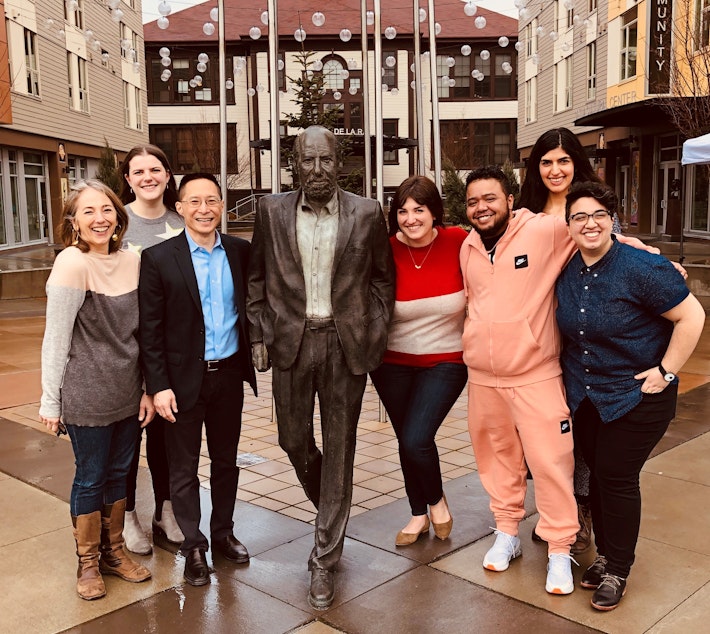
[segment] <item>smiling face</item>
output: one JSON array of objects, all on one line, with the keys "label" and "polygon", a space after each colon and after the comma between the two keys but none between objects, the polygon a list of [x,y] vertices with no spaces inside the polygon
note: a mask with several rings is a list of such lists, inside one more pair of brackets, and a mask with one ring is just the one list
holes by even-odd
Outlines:
[{"label": "smiling face", "polygon": [[137,200],[145,202],[161,201],[170,177],[169,173],[158,158],[150,154],[140,154],[132,158],[128,166],[128,172],[125,177]]},{"label": "smiling face", "polygon": [[503,233],[507,227],[513,204],[513,195],[506,196],[500,182],[494,178],[475,180],[469,183],[466,190],[466,210],[467,216],[474,229],[484,238],[495,237]]},{"label": "smiling face", "polygon": [[[612,217],[601,203],[592,197],[583,197],[573,202],[570,208],[568,229],[570,236],[576,244],[585,262],[589,264],[600,259],[612,246],[612,240],[611,236],[613,223]],[[599,218],[588,216],[599,211],[605,211],[605,214],[597,214]],[[585,219],[581,214],[587,214]],[[580,214],[576,219],[575,214]]]},{"label": "smiling face", "polygon": [[108,255],[111,238],[117,225],[117,211],[108,196],[102,192],[88,187],[76,198],[75,211],[72,221],[73,228],[88,247],[89,251]]},{"label": "smiling face", "polygon": [[335,136],[323,128],[317,127],[307,128],[298,140],[297,167],[299,181],[307,200],[317,205],[322,206],[329,202],[336,190],[337,184],[337,162]]},{"label": "smiling face", "polygon": [[181,199],[176,205],[177,212],[185,219],[186,229],[196,243],[205,246],[214,244],[215,232],[220,223],[223,206],[218,186],[206,179],[198,178],[187,183],[180,188]]},{"label": "smiling face", "polygon": [[543,155],[539,164],[539,169],[541,178],[546,187],[551,193],[558,194],[566,194],[573,180],[575,170],[573,161],[566,151],[559,146]]},{"label": "smiling face", "polygon": [[406,244],[416,247],[428,245],[434,239],[434,217],[428,206],[420,204],[410,197],[403,204],[397,211],[397,222],[403,237]]}]

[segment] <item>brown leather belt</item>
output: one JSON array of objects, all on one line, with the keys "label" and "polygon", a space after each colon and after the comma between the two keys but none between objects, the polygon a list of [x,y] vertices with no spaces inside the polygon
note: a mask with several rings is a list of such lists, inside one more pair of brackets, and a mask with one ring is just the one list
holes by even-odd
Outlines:
[{"label": "brown leather belt", "polygon": [[315,330],[329,328],[336,326],[333,318],[307,318],[305,321],[306,328],[311,330]]}]

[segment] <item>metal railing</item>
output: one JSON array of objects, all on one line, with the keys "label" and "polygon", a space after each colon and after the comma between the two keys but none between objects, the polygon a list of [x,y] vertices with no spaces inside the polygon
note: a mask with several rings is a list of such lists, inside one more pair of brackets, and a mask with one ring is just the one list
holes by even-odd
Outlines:
[{"label": "metal railing", "polygon": [[253,194],[241,200],[232,208],[227,210],[227,223],[234,222],[249,221],[253,220],[256,210],[257,203],[259,199],[263,194]]}]

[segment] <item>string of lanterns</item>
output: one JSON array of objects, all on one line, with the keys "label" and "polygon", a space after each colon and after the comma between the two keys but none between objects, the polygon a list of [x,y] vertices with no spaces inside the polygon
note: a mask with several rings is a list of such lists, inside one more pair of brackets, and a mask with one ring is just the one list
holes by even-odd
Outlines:
[{"label": "string of lanterns", "polygon": [[[468,0],[463,6],[464,15],[474,18],[474,27],[480,30],[485,29],[487,25],[486,17],[478,14],[478,4],[472,0]],[[158,7],[161,16],[157,21],[158,28],[167,29],[169,25],[168,15],[172,12],[168,0],[162,0]],[[204,35],[211,36],[215,31],[215,23],[218,19],[218,8],[212,8],[210,12],[211,22],[204,22],[202,29]],[[321,27],[326,23],[326,15],[321,11],[315,11],[311,17],[311,22],[316,28]],[[307,33],[303,25],[299,24],[293,35],[295,41],[302,43],[307,39]],[[384,37],[391,41],[397,37],[397,28],[390,24],[383,30]],[[243,72],[245,65],[243,58],[235,58],[234,77],[240,76]],[[349,28],[343,28],[339,33],[340,40],[344,43],[350,42],[353,34]],[[257,40],[262,37],[262,29],[255,24],[249,30],[250,39]],[[255,88],[249,87],[246,94],[253,96],[266,90],[259,82]],[[445,75],[440,80],[442,84],[452,87],[456,86],[456,79]],[[474,69],[470,76],[479,81],[485,80],[485,73],[479,69]],[[386,67],[392,69],[396,64],[396,58],[390,54],[384,61]],[[500,65],[504,73],[511,74],[514,67],[507,60]],[[374,25],[374,11],[366,11],[366,25]],[[309,72],[322,70],[323,66],[319,59],[312,63]],[[473,49],[467,43],[461,47],[461,55],[470,56]],[[490,51],[483,49],[477,56],[483,61],[490,60]],[[267,27],[269,20],[268,11],[263,11],[260,15],[260,22]],[[498,45],[502,48],[509,46],[509,37],[501,36],[498,40]],[[427,20],[427,11],[423,8],[419,8],[419,23]],[[515,6],[521,11],[525,10],[526,0],[515,0]],[[384,82],[382,90],[396,96],[399,92],[396,87],[390,90]],[[191,86],[195,83],[200,86],[202,79],[199,74],[189,81]],[[166,68],[161,75],[163,82],[170,79],[170,71]],[[343,97],[341,92],[335,88],[332,95],[336,101]],[[447,57],[446,63],[449,68],[456,64],[454,57]],[[340,72],[340,79],[347,79],[349,72],[343,68]],[[435,25],[435,34],[440,35],[442,28],[438,21]],[[352,58],[347,62],[349,68],[358,66],[356,61]],[[205,64],[198,63],[197,70],[202,73],[206,68]],[[169,59],[161,55],[161,61],[165,66],[169,66]],[[351,85],[348,90],[351,95],[356,94],[358,89]],[[234,88],[234,83],[230,78],[226,84],[228,89]],[[515,46],[516,52],[522,50],[522,44],[518,41]],[[278,60],[279,70],[283,70],[283,60]],[[417,88],[413,80],[411,84],[412,89]],[[565,4],[571,4],[573,0],[565,0]],[[428,50],[421,55],[427,58]],[[384,76],[385,67],[381,71]]]},{"label": "string of lanterns", "polygon": [[[487,27],[487,19],[478,13],[478,4],[473,0],[467,0],[463,5],[463,12],[468,17],[472,17],[475,28],[481,30]],[[130,40],[120,39],[122,56],[132,62],[134,72],[140,72],[139,57]],[[168,0],[162,0],[158,6],[159,17],[156,22],[159,29],[169,29],[172,8]],[[83,34],[88,46],[101,55],[102,62],[107,63],[110,54],[102,49],[101,43],[89,28]],[[201,74],[207,70],[207,61],[200,61],[201,56],[207,57],[206,52],[198,55],[197,72],[189,82],[190,87],[201,87],[203,79]],[[219,17],[217,8],[213,7],[209,13],[210,21],[203,22],[202,31],[206,36],[213,36],[216,30],[215,24]],[[121,0],[106,0],[114,22],[120,23],[124,16],[121,6]],[[527,20],[531,15],[531,10],[527,6],[527,0],[514,0],[514,5],[518,10],[520,20]],[[161,53],[161,63],[164,67],[160,77],[166,83],[172,76],[169,52],[164,57]],[[65,30],[49,17],[44,26],[60,39],[65,37]],[[554,29],[547,32],[543,26],[537,26],[535,32],[536,37],[548,36],[553,42],[559,39],[559,35]],[[316,29],[326,24],[326,15],[321,11],[315,11],[310,19]],[[296,42],[303,43],[308,34],[302,24],[292,34]],[[384,37],[391,42],[398,36],[395,25],[388,25],[383,32]],[[572,17],[573,24],[588,27],[591,21],[575,13]],[[344,43],[350,42],[353,34],[349,28],[343,28],[339,33],[340,40]],[[262,37],[261,27],[254,25],[249,30],[249,37],[256,41]],[[79,8],[78,0],[65,0],[65,7],[70,14]],[[439,79],[442,84],[453,88],[456,84],[456,79],[445,75]],[[486,79],[483,70],[475,68],[471,71],[471,76],[478,81]],[[511,74],[514,66],[508,61],[502,61],[500,68],[504,73]],[[384,67],[392,69],[396,64],[396,58],[390,54],[384,61]],[[483,49],[476,56],[484,62],[490,60],[490,51]],[[474,49],[465,43],[460,49],[462,56],[470,56]],[[234,70],[235,77],[243,72],[245,63],[235,61]],[[372,26],[375,20],[374,11],[366,11],[366,24]],[[505,49],[510,43],[508,37],[502,36],[498,38],[498,46]],[[253,89],[248,89],[248,94],[252,95],[265,90],[264,85],[258,85]],[[268,10],[259,14],[262,25],[268,25]],[[419,8],[419,22],[427,20],[427,9]],[[570,12],[574,7],[574,0],[564,0],[563,5]],[[322,69],[322,63],[318,61],[310,65],[317,73]],[[455,65],[455,59],[450,56],[444,61],[449,68]],[[535,52],[530,57],[532,64],[539,64],[539,55]],[[563,52],[568,52],[571,48],[569,43],[565,42],[560,47]],[[518,53],[523,49],[523,42],[517,41],[514,47]],[[440,24],[435,23],[435,35],[440,35],[442,28]],[[226,85],[229,90],[234,87],[233,79],[228,79]],[[398,92],[396,88],[388,91],[384,83],[382,89],[394,95]],[[348,92],[355,95],[358,90],[351,87]],[[279,59],[279,70],[283,70],[283,61]],[[348,61],[349,68],[356,61],[352,59]],[[336,92],[340,95],[339,91],[334,91],[333,96],[337,100]],[[422,57],[427,56],[429,52],[423,52]],[[169,49],[162,47],[161,52]]]}]

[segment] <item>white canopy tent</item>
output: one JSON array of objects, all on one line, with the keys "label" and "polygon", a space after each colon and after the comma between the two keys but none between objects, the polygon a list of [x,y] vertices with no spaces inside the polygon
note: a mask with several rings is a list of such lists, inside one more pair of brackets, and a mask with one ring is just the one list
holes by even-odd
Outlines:
[{"label": "white canopy tent", "polygon": [[682,154],[682,165],[705,164],[710,163],[710,133],[699,137],[689,139],[683,143]]},{"label": "white canopy tent", "polygon": [[[683,166],[689,165],[710,164],[710,134],[700,136],[686,140],[683,144],[681,162]],[[684,233],[682,224],[681,224],[679,261],[683,265],[684,257]]]}]

